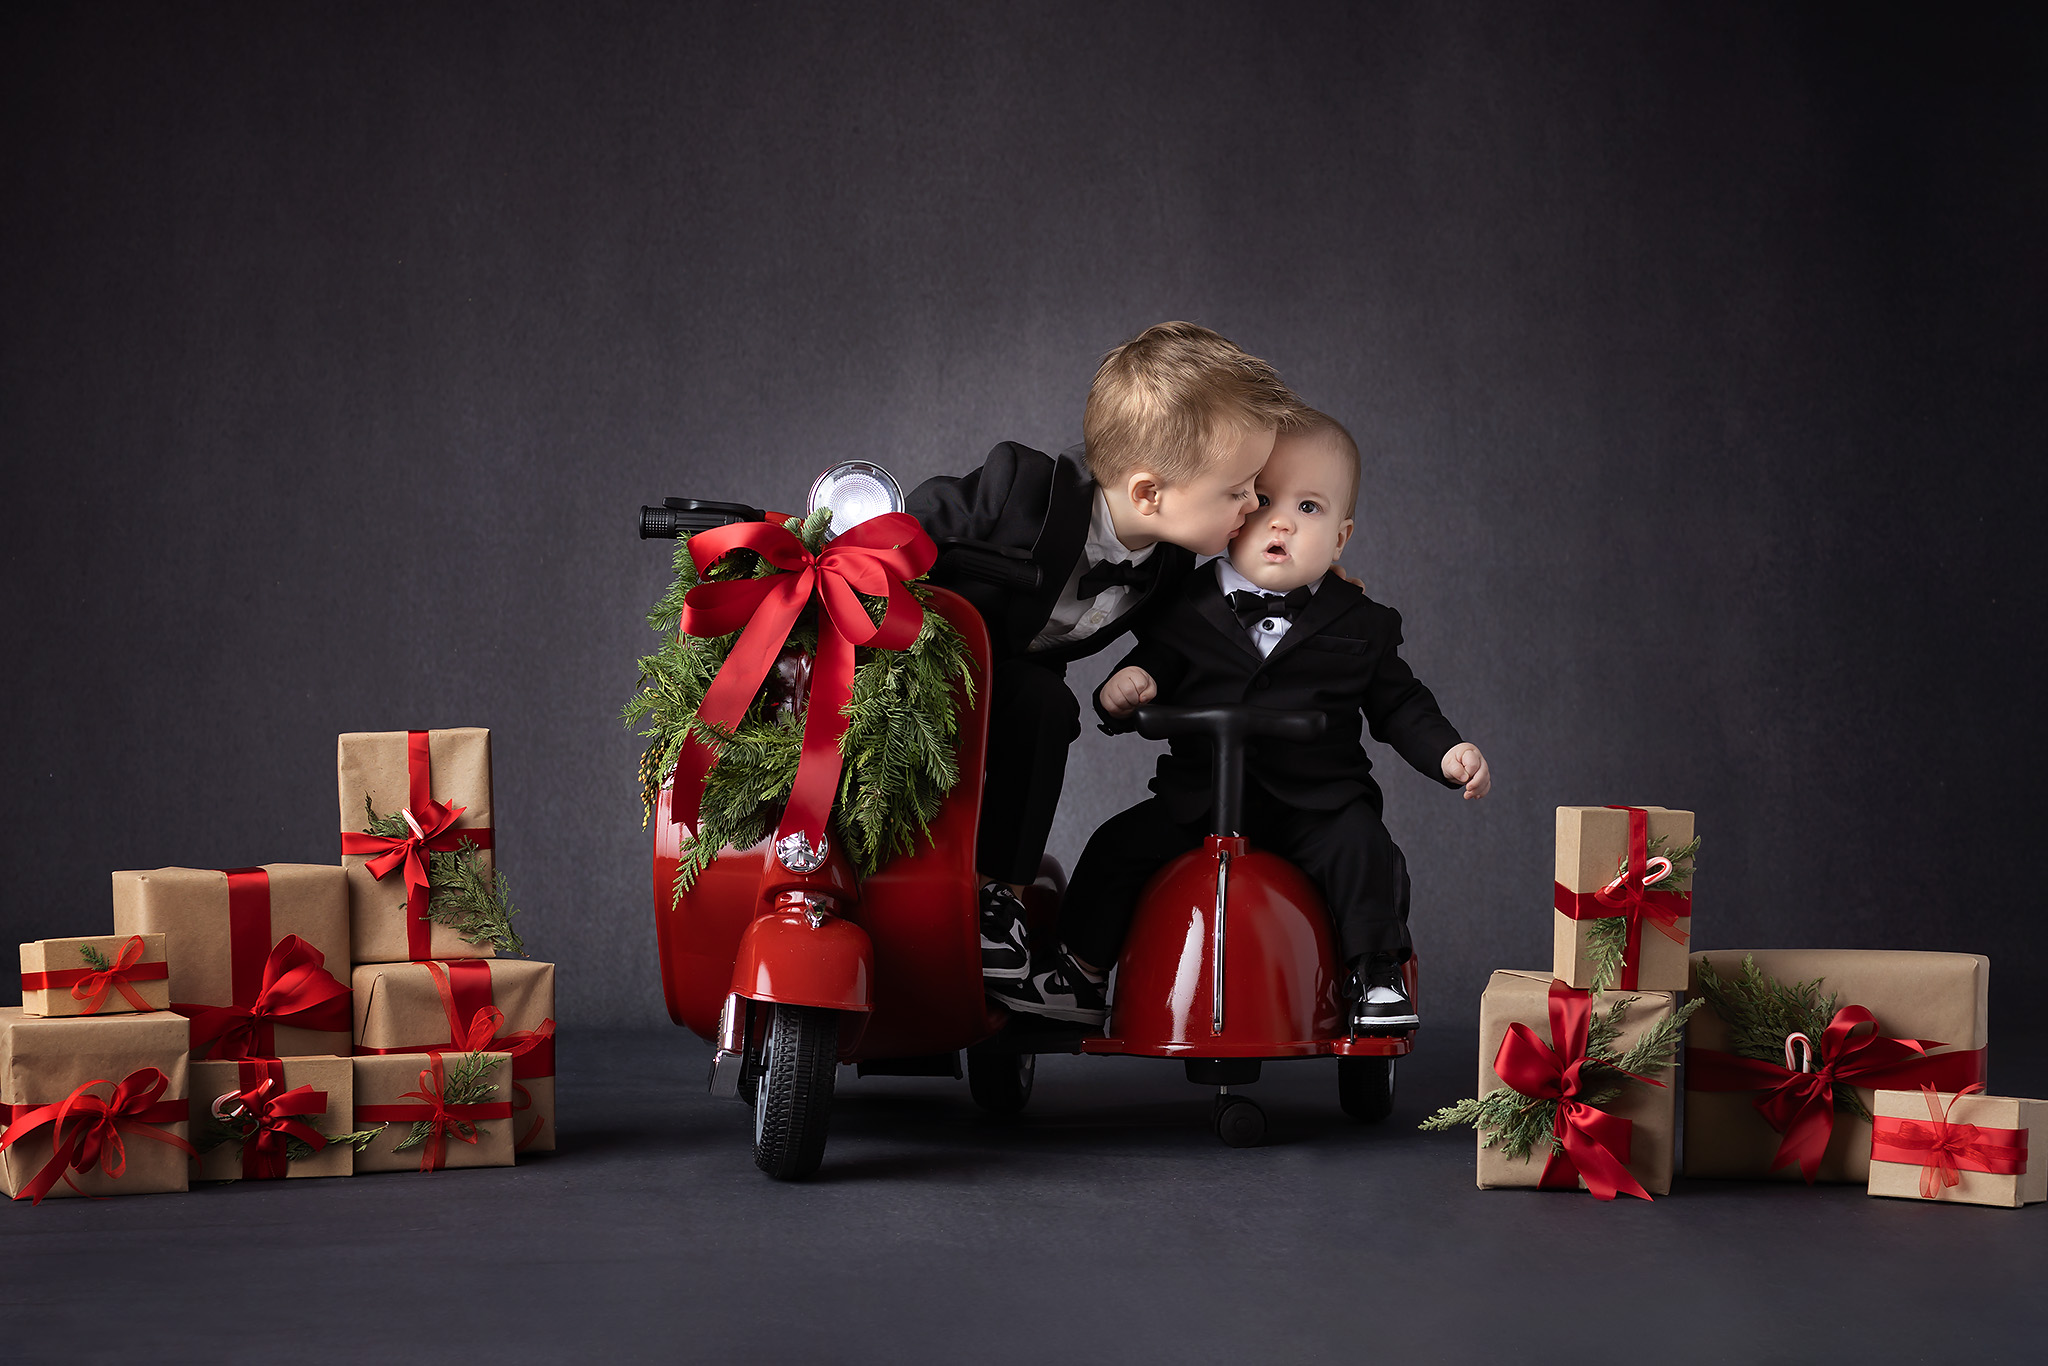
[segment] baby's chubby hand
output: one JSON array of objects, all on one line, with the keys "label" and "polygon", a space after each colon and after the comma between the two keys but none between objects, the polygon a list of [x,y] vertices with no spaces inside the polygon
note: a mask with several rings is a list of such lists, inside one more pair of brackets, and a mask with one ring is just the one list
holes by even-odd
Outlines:
[{"label": "baby's chubby hand", "polygon": [[1453,747],[1442,758],[1441,769],[1446,780],[1463,784],[1465,800],[1484,798],[1491,789],[1490,769],[1485,758],[1476,745],[1467,742]]},{"label": "baby's chubby hand", "polygon": [[1154,679],[1144,669],[1132,666],[1120,670],[1108,678],[1099,691],[1098,696],[1103,708],[1109,715],[1120,718],[1133,712],[1137,706],[1150,701],[1157,695],[1157,687]]}]

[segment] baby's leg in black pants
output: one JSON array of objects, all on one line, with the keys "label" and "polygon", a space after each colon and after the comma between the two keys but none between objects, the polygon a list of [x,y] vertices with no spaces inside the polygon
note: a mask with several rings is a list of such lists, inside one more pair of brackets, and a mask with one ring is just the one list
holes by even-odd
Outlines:
[{"label": "baby's leg in black pants", "polygon": [[987,774],[977,848],[977,866],[983,877],[1006,883],[1028,884],[1036,880],[1062,787],[1068,748],[1080,733],[1079,703],[1064,679],[1064,666],[1037,664],[1026,658],[1009,658],[993,665],[989,691],[989,732],[986,759]]},{"label": "baby's leg in black pants", "polygon": [[1178,824],[1167,816],[1164,804],[1155,797],[1117,814],[1098,828],[1090,838],[1072,876],[1060,916],[1061,938],[1068,952],[1099,975],[1113,968],[1134,915],[1138,894],[1150,877],[1172,859],[1203,844],[1202,829]]},{"label": "baby's leg in black pants", "polygon": [[1405,962],[1412,950],[1407,927],[1410,891],[1405,859],[1371,804],[1361,799],[1330,811],[1288,807],[1252,786],[1247,794],[1249,832],[1255,844],[1291,861],[1316,883],[1326,901],[1342,961],[1348,965],[1368,954]]}]

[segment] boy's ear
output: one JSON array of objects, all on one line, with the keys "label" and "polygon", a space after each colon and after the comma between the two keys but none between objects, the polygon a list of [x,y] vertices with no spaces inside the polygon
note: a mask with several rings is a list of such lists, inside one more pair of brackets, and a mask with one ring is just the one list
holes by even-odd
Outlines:
[{"label": "boy's ear", "polygon": [[1162,487],[1159,480],[1149,471],[1140,470],[1132,473],[1127,480],[1126,495],[1133,508],[1143,515],[1154,515],[1158,512]]},{"label": "boy's ear", "polygon": [[1341,526],[1336,540],[1335,553],[1340,555],[1351,537],[1355,526],[1354,519],[1346,518]]}]

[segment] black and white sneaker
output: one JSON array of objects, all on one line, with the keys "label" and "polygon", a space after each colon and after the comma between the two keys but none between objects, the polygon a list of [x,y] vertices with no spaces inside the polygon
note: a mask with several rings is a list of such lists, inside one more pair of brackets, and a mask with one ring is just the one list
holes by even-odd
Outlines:
[{"label": "black and white sneaker", "polygon": [[1099,1026],[1106,1020],[1105,979],[1094,978],[1063,952],[1053,968],[1013,981],[993,981],[988,984],[988,994],[992,1000],[1012,1011],[1053,1019]]},{"label": "black and white sneaker", "polygon": [[1357,994],[1352,1006],[1352,1033],[1359,1034],[1401,1033],[1419,1029],[1419,1016],[1405,986],[1400,964],[1392,959],[1374,957],[1361,964],[1354,980]]},{"label": "black and white sneaker", "polygon": [[1023,905],[1007,886],[991,883],[980,892],[979,916],[981,959],[985,979],[996,981],[1018,981],[1028,976],[1030,969]]}]

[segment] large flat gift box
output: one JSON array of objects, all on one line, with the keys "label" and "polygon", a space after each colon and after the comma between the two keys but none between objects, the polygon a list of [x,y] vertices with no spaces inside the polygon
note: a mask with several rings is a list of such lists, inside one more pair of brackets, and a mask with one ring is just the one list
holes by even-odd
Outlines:
[{"label": "large flat gift box", "polygon": [[[1745,957],[1753,957],[1761,974],[1786,988],[1819,978],[1821,996],[1835,995],[1837,1012],[1859,1006],[1875,1017],[1875,1033],[1862,1027],[1844,1041],[1915,1039],[1933,1044],[1928,1059],[1892,1044],[1865,1044],[1846,1061],[1847,1077],[1867,1075],[1875,1085],[1851,1086],[1867,1110],[1878,1087],[1913,1088],[1925,1080],[1952,1091],[1982,1079],[1987,1033],[1988,958],[1978,955],[1937,952],[1840,949],[1709,950],[1692,955],[1696,993],[1698,964],[1705,961],[1722,980],[1739,979]],[[1825,1037],[1803,1044],[1793,1039],[1789,1067],[1785,1054],[1769,1059],[1735,1059],[1730,1026],[1707,1004],[1693,1015],[1686,1030],[1684,1172],[1689,1177],[1800,1180],[1807,1172],[1783,1150],[1788,1133],[1807,1132],[1817,1160],[1804,1164],[1817,1181],[1867,1183],[1870,1170],[1871,1124],[1843,1107],[1804,1103],[1814,1084],[1794,1077],[1830,1064]],[[1766,1117],[1766,1108],[1787,1122],[1782,1130]]]},{"label": "large flat gift box", "polygon": [[[468,841],[482,870],[493,868],[492,795],[490,732],[485,727],[342,734],[338,737],[337,758],[340,828],[344,836],[361,836],[367,823],[366,801],[382,818],[409,812],[429,850],[449,852]],[[359,964],[494,956],[492,948],[469,943],[454,929],[425,920],[426,897],[418,887],[409,887],[404,867],[376,852],[345,852],[342,861],[347,871],[353,928],[352,961]]]},{"label": "large flat gift box", "polygon": [[347,1143],[329,1143],[293,1161],[289,1139],[297,1137],[312,1147],[307,1131],[324,1139],[351,1133],[353,1126],[353,1063],[348,1057],[311,1056],[233,1061],[195,1060],[190,1064],[193,1141],[202,1151],[193,1163],[192,1179],[210,1181],[348,1176],[353,1173],[354,1149]]},{"label": "large flat gift box", "polygon": [[[1542,1041],[1552,1044],[1548,1003],[1552,977],[1548,972],[1501,970],[1493,972],[1481,999],[1478,1096],[1506,1085],[1493,1067],[1510,1024],[1526,1024]],[[1600,1108],[1632,1123],[1627,1170],[1653,1196],[1670,1192],[1676,1126],[1674,1093],[1668,1074],[1658,1078],[1664,1086],[1627,1085],[1620,1096]],[[1627,1002],[1615,1048],[1623,1053],[1657,1022],[1672,1015],[1676,1004],[1671,992],[1615,992],[1593,997],[1594,1012],[1603,1013],[1618,1001]],[[1538,1187],[1546,1164],[1547,1150],[1541,1147],[1526,1160],[1510,1160],[1496,1147],[1487,1147],[1482,1133],[1477,1158],[1477,1184],[1481,1189]]]},{"label": "large flat gift box", "polygon": [[[497,958],[357,966],[353,975],[356,1050],[359,1055],[401,1052],[462,1051],[478,1046],[512,1052],[513,1099],[517,1150],[524,1153],[555,1149],[554,964],[525,960]],[[494,1023],[486,1018],[494,1010],[503,1016]]]},{"label": "large flat gift box", "polygon": [[[511,1056],[503,1053],[483,1054],[490,1062],[486,1088],[472,1101],[449,1101],[450,1081],[474,1055],[413,1053],[354,1058],[357,1127],[386,1126],[354,1159],[356,1173],[392,1171],[422,1172],[450,1168],[509,1166],[515,1162]],[[427,1123],[434,1132],[414,1147],[401,1149],[419,1123]]]},{"label": "large flat gift box", "polygon": [[[183,1017],[162,1012],[86,1017],[29,1017],[18,1007],[0,1007],[0,1112],[10,1136],[0,1158],[0,1173],[9,1197],[103,1196],[187,1190],[189,1125],[187,1027]],[[71,1099],[60,1133],[55,1110]],[[91,1170],[80,1171],[76,1164],[97,1156]]]},{"label": "large flat gift box", "polygon": [[1594,987],[1594,966],[1587,939],[1601,919],[1629,919],[1627,964],[1614,986],[1632,990],[1681,991],[1687,987],[1691,907],[1690,880],[1682,892],[1650,890],[1637,905],[1632,903],[1640,888],[1611,888],[1619,875],[1632,869],[1630,810],[1645,812],[1645,851],[1683,849],[1695,836],[1694,812],[1657,807],[1560,806],[1556,813],[1553,974],[1574,988]]},{"label": "large flat gift box", "polygon": [[117,934],[162,934],[170,970],[168,995],[173,1007],[191,1015],[194,1056],[230,1057],[347,1054],[350,1048],[346,986],[349,939],[347,883],[338,865],[273,864],[234,870],[170,868],[112,873],[114,922]]},{"label": "large flat gift box", "polygon": [[2048,1101],[1973,1093],[1880,1090],[1875,1093],[1873,1141],[1867,1190],[1872,1195],[2013,1208],[2048,1199],[2048,1155],[2035,1140],[2048,1141]]},{"label": "large flat gift box", "polygon": [[75,1016],[167,1010],[170,999],[164,937],[160,934],[119,936],[94,936],[41,940],[21,944],[22,1008],[26,1014],[38,1016]]}]

